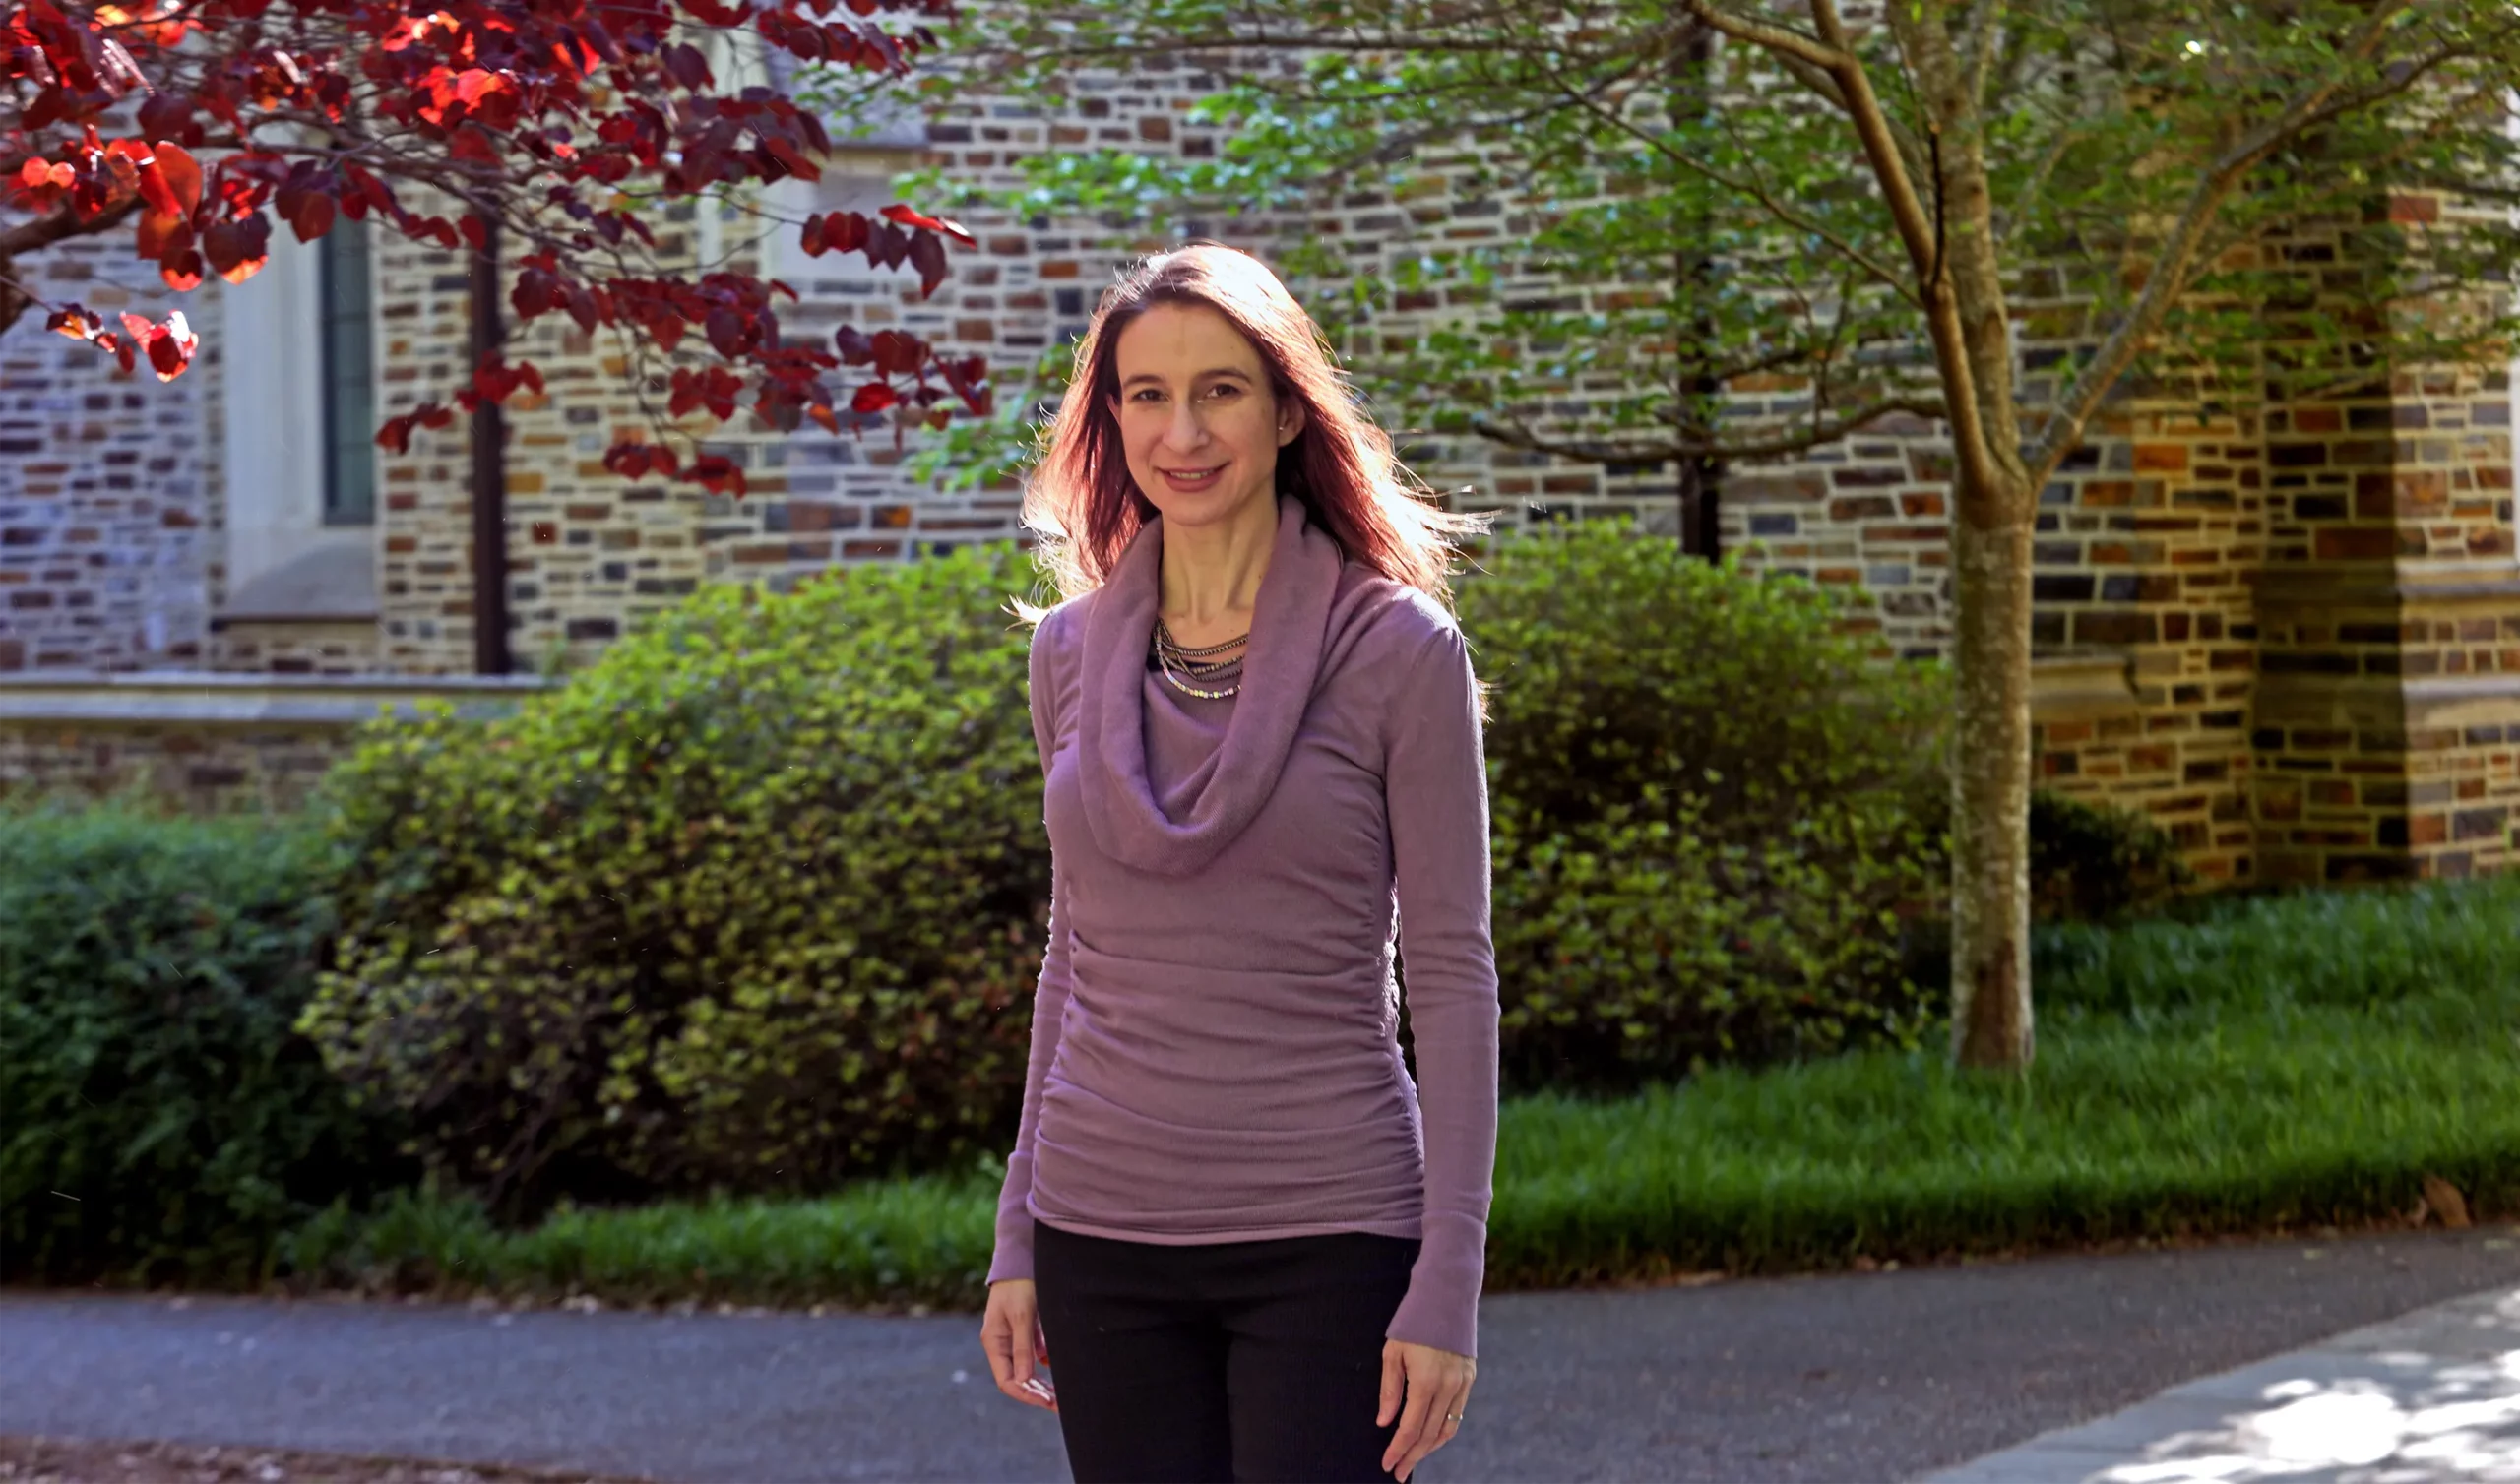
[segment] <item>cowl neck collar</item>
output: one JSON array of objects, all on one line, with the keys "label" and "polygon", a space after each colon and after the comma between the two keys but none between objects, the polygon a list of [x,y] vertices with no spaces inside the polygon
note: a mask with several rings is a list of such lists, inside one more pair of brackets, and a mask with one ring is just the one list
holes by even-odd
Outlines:
[{"label": "cowl neck collar", "polygon": [[1101,848],[1115,860],[1142,871],[1178,876],[1200,871],[1247,827],[1276,787],[1317,680],[1342,560],[1336,541],[1309,521],[1301,501],[1281,496],[1275,541],[1256,598],[1242,683],[1216,757],[1195,789],[1185,818],[1172,817],[1151,787],[1146,757],[1146,656],[1159,607],[1162,553],[1161,517],[1142,526],[1088,609],[1080,677],[1080,784],[1089,825]]}]

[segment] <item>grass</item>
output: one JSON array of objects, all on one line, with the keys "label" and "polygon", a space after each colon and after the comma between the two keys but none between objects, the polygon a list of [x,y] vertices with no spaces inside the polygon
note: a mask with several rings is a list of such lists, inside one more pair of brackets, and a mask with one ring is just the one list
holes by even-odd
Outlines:
[{"label": "grass", "polygon": [[[2072,1245],[2389,1220],[2415,1206],[2427,1172],[2461,1187],[2478,1215],[2520,1212],[2520,881],[2221,903],[2186,921],[2058,931],[2043,941],[2041,1060],[2026,1082],[1959,1075],[1932,1053],[1863,1052],[1806,1065],[1720,1073],[1612,1102],[1544,1095],[1504,1106],[1489,1255],[1491,1288],[1651,1277],[1697,1269],[1766,1272]],[[530,1232],[498,1232],[471,1206],[411,1196],[363,1222],[337,1215],[300,1234],[290,1258],[303,1271],[496,1293],[773,1303],[974,1303],[988,1257],[995,1178],[983,1172],[860,1184],[827,1199],[565,1211]]]}]

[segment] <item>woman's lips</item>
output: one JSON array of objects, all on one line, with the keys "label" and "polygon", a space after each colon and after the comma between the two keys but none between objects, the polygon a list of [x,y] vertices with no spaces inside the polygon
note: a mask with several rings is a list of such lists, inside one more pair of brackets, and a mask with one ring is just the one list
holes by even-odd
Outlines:
[{"label": "woman's lips", "polygon": [[1201,469],[1159,469],[1166,481],[1174,490],[1189,491],[1203,490],[1213,486],[1226,465],[1216,465]]}]

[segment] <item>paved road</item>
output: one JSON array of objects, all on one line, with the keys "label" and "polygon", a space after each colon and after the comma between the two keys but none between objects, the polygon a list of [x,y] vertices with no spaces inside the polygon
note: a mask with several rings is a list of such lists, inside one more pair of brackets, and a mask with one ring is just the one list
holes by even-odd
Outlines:
[{"label": "paved road", "polygon": [[[1717,1284],[1706,1288],[1498,1295],[1482,1305],[1482,1365],[1472,1429],[1423,1470],[1425,1480],[1700,1480],[1830,1484],[1906,1479],[2118,1410],[2158,1391],[2462,1294],[2520,1283],[2520,1238],[2498,1229]],[[0,1295],[0,1432],[164,1439],[588,1468],[679,1481],[1062,1480],[1054,1419],[997,1398],[977,1361],[973,1319],[472,1312],[462,1307]]]},{"label": "paved road", "polygon": [[2339,1335],[2320,1344],[2174,1389],[2098,1422],[2063,1430],[1934,1476],[1927,1484],[2507,1484],[2520,1478],[2520,1288],[2504,1287]]}]

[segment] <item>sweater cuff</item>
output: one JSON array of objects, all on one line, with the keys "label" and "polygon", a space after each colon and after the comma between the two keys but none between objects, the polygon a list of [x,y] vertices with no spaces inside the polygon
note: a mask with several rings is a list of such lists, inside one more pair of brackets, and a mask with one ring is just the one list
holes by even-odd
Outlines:
[{"label": "sweater cuff", "polygon": [[989,1284],[1011,1279],[1031,1279],[1034,1275],[1033,1239],[1035,1223],[1026,1206],[1030,1188],[1030,1154],[1016,1154],[1008,1160],[1008,1174],[996,1215],[994,1252],[985,1281]]},{"label": "sweater cuff", "polygon": [[1483,1282],[1485,1223],[1457,1213],[1429,1214],[1424,1220],[1419,1254],[1414,1266],[1409,1288],[1386,1330],[1386,1338],[1424,1345],[1475,1358],[1477,1353],[1478,1304]]}]

